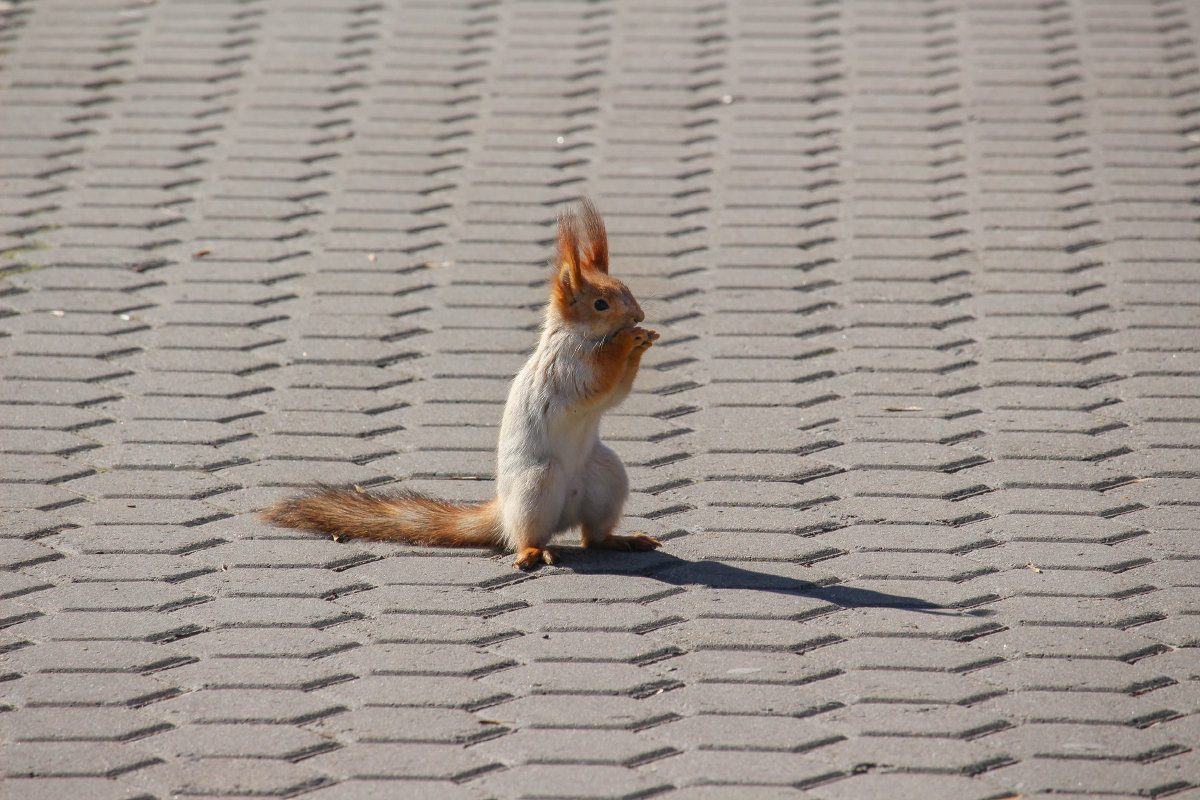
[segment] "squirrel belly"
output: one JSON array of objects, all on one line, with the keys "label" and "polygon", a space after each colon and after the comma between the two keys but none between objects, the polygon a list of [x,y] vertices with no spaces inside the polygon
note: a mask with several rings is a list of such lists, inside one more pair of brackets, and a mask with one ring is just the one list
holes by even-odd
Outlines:
[{"label": "squirrel belly", "polygon": [[458,547],[496,547],[504,543],[494,499],[477,505],[455,503],[407,491],[391,494],[370,493],[354,488],[319,486],[308,493],[284,500],[260,512],[259,516],[265,520],[284,527],[301,528],[328,533],[337,538],[358,538],[402,542],[419,545]]},{"label": "squirrel belly", "polygon": [[615,508],[614,523],[627,496],[627,482],[620,462],[613,453],[606,472],[619,472],[619,480],[599,480],[590,468],[601,447],[598,430],[603,409],[580,401],[587,394],[590,375],[580,358],[580,351],[593,346],[548,317],[538,348],[515,378],[506,402],[500,430],[497,458],[497,496],[502,524],[510,549],[544,548],[554,534],[582,524],[587,507]]}]

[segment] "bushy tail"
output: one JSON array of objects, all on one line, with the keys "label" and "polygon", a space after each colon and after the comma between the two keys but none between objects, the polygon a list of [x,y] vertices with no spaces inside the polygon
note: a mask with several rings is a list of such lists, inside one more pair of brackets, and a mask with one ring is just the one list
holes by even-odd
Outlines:
[{"label": "bushy tail", "polygon": [[309,493],[284,500],[260,512],[260,517],[279,526],[310,529],[331,534],[336,538],[358,538],[404,542],[419,545],[456,547],[502,546],[503,538],[494,500],[478,505],[458,504],[407,491],[389,495],[369,493],[361,489],[318,486]]}]

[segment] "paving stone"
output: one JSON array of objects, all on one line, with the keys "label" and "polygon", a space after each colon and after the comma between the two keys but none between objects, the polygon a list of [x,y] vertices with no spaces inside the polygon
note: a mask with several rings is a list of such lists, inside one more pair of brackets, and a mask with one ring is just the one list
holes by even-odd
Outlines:
[{"label": "paving stone", "polygon": [[35,597],[29,597],[23,601],[32,607],[69,612],[160,612],[210,600],[207,595],[199,595],[180,585],[150,581],[117,581],[102,587],[89,583],[73,583],[51,588]]},{"label": "paving stone", "polygon": [[354,748],[316,756],[307,765],[341,777],[354,778],[372,778],[403,777],[427,780],[462,780],[477,773],[488,771],[499,766],[481,754],[453,745],[363,742]]},{"label": "paving stone", "polygon": [[[365,645],[353,654],[352,662],[359,668],[377,675],[468,676],[477,676],[511,665],[511,660],[483,649],[455,643],[389,643]],[[342,664],[351,656],[339,654],[329,659],[330,664]]]},{"label": "paving stone", "polygon": [[6,778],[5,785],[0,788],[0,798],[11,800],[33,796],[30,792],[36,792],[37,796],[51,800],[66,800],[77,797],[85,796],[102,800],[131,800],[146,796],[143,791],[135,787],[121,785],[113,780],[105,778],[69,778],[19,777],[11,776]]},{"label": "paving stone", "polygon": [[199,795],[232,797],[261,794],[292,794],[329,784],[329,779],[307,765],[257,759],[254,770],[237,769],[239,760],[231,758],[213,758],[196,761],[182,760],[164,761],[141,770],[126,779],[129,783],[143,787],[152,796],[171,795]]},{"label": "paving stone", "polygon": [[308,756],[334,748],[336,744],[317,734],[297,728],[277,725],[239,725],[205,724],[172,729],[157,736],[146,744],[165,757],[188,759],[250,756],[254,758],[298,761]]},{"label": "paving stone", "polygon": [[182,585],[195,592],[211,596],[236,597],[319,598],[333,598],[367,589],[370,585],[349,575],[347,571],[332,571],[327,569],[295,567],[276,568],[230,567],[225,569],[218,569],[189,579]]},{"label": "paving stone", "polygon": [[138,708],[178,692],[170,677],[156,678],[154,674],[144,675],[97,670],[91,672],[77,671],[47,672],[36,673],[31,671],[6,684],[6,697],[29,708],[52,707],[124,706]]},{"label": "paving stone", "polygon": [[873,800],[877,798],[894,798],[901,800],[912,798],[974,798],[978,800],[999,794],[1003,796],[1001,787],[1007,785],[990,777],[982,781],[974,778],[940,775],[871,774],[869,768],[865,773],[817,787],[822,796],[832,798],[861,798]]},{"label": "paving stone", "polygon": [[676,686],[676,682],[658,679],[653,672],[644,671],[631,664],[550,662],[516,666],[483,678],[481,682],[512,694],[551,695],[564,697],[582,695],[601,695],[643,697]]},{"label": "paving stone", "polygon": [[[794,788],[777,786],[738,786],[739,794],[749,800],[762,800],[766,798],[801,798],[815,796]],[[679,788],[662,795],[677,800],[712,800],[724,796],[729,790],[727,786],[718,785]]]},{"label": "paving stone", "polygon": [[427,587],[396,585],[388,585],[355,592],[338,598],[338,605],[374,615],[381,613],[402,614],[494,617],[523,607],[523,601],[510,601],[502,595],[469,587],[444,586],[438,587]]},{"label": "paving stone", "polygon": [[81,524],[88,521],[93,507],[101,510],[114,525],[147,525],[174,524],[186,526],[196,526],[221,516],[216,510],[204,504],[196,504],[177,499],[106,499],[95,500],[88,508],[71,508],[63,514],[69,519],[76,520]]},{"label": "paving stone", "polygon": [[813,717],[832,726],[845,735],[915,737],[919,739],[930,738],[971,739],[1008,729],[1011,724],[1000,715],[981,705],[966,706],[952,705],[940,706],[928,704],[903,703],[899,704],[859,704],[821,709],[825,712]]},{"label": "paving stone", "polygon": [[[380,644],[403,643],[431,643],[484,644],[522,635],[521,631],[514,630],[506,620],[482,619],[444,615],[437,619],[425,619],[418,622],[407,612],[399,616],[381,614],[376,617],[384,617],[386,625],[388,618],[398,620],[391,629],[395,632],[376,637],[375,641]],[[365,636],[377,628],[377,623],[370,620],[348,622],[337,629],[344,635]]]},{"label": "paving stone", "polygon": [[110,525],[99,529],[95,527],[83,527],[62,533],[55,538],[55,545],[64,551],[91,554],[112,554],[127,553],[147,555],[157,553],[182,556],[223,544],[225,540],[205,530],[205,526],[185,527],[179,526],[137,525],[118,526]]},{"label": "paving stone", "polygon": [[6,599],[23,596],[29,594],[54,588],[52,584],[45,583],[25,574],[19,573],[6,572],[0,575],[0,598]]},{"label": "paving stone", "polygon": [[1174,751],[1182,752],[1175,739],[1162,731],[1159,726],[1145,730],[1127,726],[1083,725],[1036,723],[991,734],[987,738],[995,745],[1022,758],[1049,758],[1056,757],[1095,760],[1108,756],[1116,759],[1134,761],[1153,753],[1168,758]]},{"label": "paving stone", "polygon": [[60,559],[63,555],[52,548],[37,542],[7,539],[0,543],[0,559],[3,559],[2,564],[6,569],[16,569]]},{"label": "paving stone", "polygon": [[470,677],[432,675],[372,674],[322,690],[322,695],[334,701],[353,706],[381,706],[389,708],[437,708],[471,710],[485,709],[511,699],[511,695]]},{"label": "paving stone", "polygon": [[163,677],[181,690],[192,689],[253,689],[257,688],[290,689],[306,692],[352,680],[356,677],[320,660],[303,660],[296,658],[276,657],[269,653],[200,659],[175,666]]},{"label": "paving stone", "polygon": [[[67,559],[64,564],[54,570],[53,574],[67,576],[73,581],[84,582],[139,581],[160,580],[177,582],[220,569],[220,562],[209,559],[209,550],[203,550],[183,555],[164,553],[145,554],[141,553],[96,554],[84,559]],[[41,559],[33,561],[34,566],[28,567],[29,572],[36,575],[41,562],[48,564],[56,558],[47,559],[44,555]],[[40,543],[27,543],[41,546],[37,552],[44,553],[48,548]],[[61,555],[60,551],[50,549],[53,554]]]},{"label": "paving stone", "polygon": [[6,779],[35,777],[44,778],[114,778],[160,762],[156,757],[140,750],[134,745],[112,742],[19,742],[7,744],[0,758],[0,766]]},{"label": "paving stone", "polygon": [[648,656],[660,650],[658,640],[630,631],[607,631],[592,629],[578,631],[557,629],[537,636],[531,635],[515,638],[499,643],[492,648],[493,652],[524,662],[595,662],[636,663],[645,661]]},{"label": "paving stone", "polygon": [[1089,764],[1089,770],[1068,776],[1060,776],[1054,768],[1054,760],[1031,759],[997,771],[994,775],[994,780],[1002,780],[1020,790],[1053,793],[1068,791],[1078,793],[1101,792],[1131,796],[1141,791],[1146,781],[1154,790],[1171,791],[1187,787],[1196,767],[1194,760],[1185,757],[1152,763],[1134,774],[1122,764],[1114,763]]},{"label": "paving stone", "polygon": [[206,630],[199,625],[191,624],[190,629],[193,633],[189,647],[190,651],[210,657],[233,658],[250,658],[257,657],[310,659],[339,652],[356,644],[353,638],[326,631],[306,628],[227,628],[216,630]]},{"label": "paving stone", "polygon": [[625,796],[651,792],[655,793],[671,785],[658,777],[615,766],[565,765],[547,765],[533,764],[519,771],[510,770],[483,777],[480,781],[481,788],[505,796],[525,796],[546,793],[562,796],[568,792],[574,793],[581,787],[602,786],[613,796]]},{"label": "paving stone", "polygon": [[220,556],[223,565],[233,568],[265,569],[270,568],[316,568],[333,569],[352,565],[363,559],[364,554],[353,546],[347,547],[340,543],[314,537],[246,540],[228,543],[213,553]]},{"label": "paving stone", "polygon": [[206,629],[226,627],[281,628],[313,628],[322,629],[342,622],[351,617],[349,613],[329,601],[315,599],[285,598],[217,598],[204,604],[182,609],[173,615],[177,618]]},{"label": "paving stone", "polygon": [[341,708],[323,703],[318,699],[299,691],[260,689],[207,689],[178,696],[157,704],[155,711],[165,718],[182,722],[218,723],[259,723],[296,724],[341,712]]},{"label": "paving stone", "polygon": [[110,741],[123,742],[146,738],[171,729],[169,725],[148,714],[133,709],[99,708],[90,709],[85,713],[70,713],[61,708],[39,708],[26,710],[21,716],[19,728],[14,726],[15,720],[10,720],[0,729],[7,740],[15,742]]},{"label": "paving stone", "polygon": [[[574,696],[568,701],[561,697],[545,695],[531,695],[497,703],[489,707],[487,714],[491,718],[523,728],[568,728],[637,730],[663,720],[662,716],[636,699],[601,696]],[[559,716],[565,704],[571,708],[571,717],[569,721]]]},{"label": "paving stone", "polygon": [[743,714],[700,714],[679,719],[638,735],[681,749],[697,748],[706,751],[772,751],[784,753],[806,752],[837,743],[845,738],[824,719],[799,719],[789,716],[758,716]]},{"label": "paving stone", "polygon": [[481,559],[479,551],[463,550],[449,556],[440,550],[406,549],[399,556],[352,566],[342,572],[345,576],[376,585],[412,585],[417,586],[440,585],[486,586],[515,580],[510,565],[505,559]]},{"label": "paving stone", "polygon": [[[191,657],[162,644],[131,640],[111,641],[83,639],[39,643],[33,650],[26,648],[6,654],[6,664],[12,668],[28,672],[106,674],[108,673],[148,673],[189,662]],[[44,656],[47,660],[40,660]]]},{"label": "paving stone", "polygon": [[320,788],[308,794],[315,800],[385,800],[401,793],[416,800],[475,800],[483,796],[479,789],[469,784],[464,786],[448,781],[417,780],[405,777],[392,780],[379,778],[345,780],[328,787]]},{"label": "paving stone", "polygon": [[[524,730],[509,734],[501,727],[498,732],[505,734],[490,737],[473,747],[476,751],[492,755],[507,764],[533,763],[544,764],[604,764],[634,767],[673,755],[669,747],[664,748],[656,738],[628,731],[606,731],[603,736],[597,736],[594,731],[578,730]],[[484,730],[495,729],[495,726],[486,726]]]},{"label": "paving stone", "polygon": [[715,751],[709,752],[693,751],[655,764],[654,772],[664,778],[671,777],[676,785],[687,783],[710,783],[717,782],[731,786],[745,784],[774,785],[784,787],[817,783],[829,777],[831,772],[836,772],[820,752],[813,754]]},{"label": "paving stone", "polygon": [[315,731],[354,741],[386,743],[391,742],[452,743],[469,744],[504,733],[507,729],[501,726],[481,723],[476,717],[465,711],[431,708],[399,708],[375,706],[351,711],[312,723],[308,726]]},{"label": "paving stone", "polygon": [[196,627],[157,614],[144,612],[71,611],[57,614],[52,619],[40,618],[21,623],[12,629],[14,633],[46,641],[137,641],[154,642],[169,641],[183,634],[194,632]]},{"label": "paving stone", "polygon": [[[4,797],[144,798],[174,796],[835,798],[1186,797],[1198,790],[1195,484],[1200,475],[1194,137],[1195,15],[1187,3],[929,6],[907,1],[797,8],[742,2],[545,8],[529,1],[411,5],[61,2],[1,4],[0,165],[0,406],[0,611]],[[262,525],[253,512],[313,482],[413,489],[473,502],[492,495],[496,431],[508,382],[535,343],[557,213],[586,192],[608,220],[613,263],[660,334],[627,401],[605,417],[603,436],[625,459],[632,488],[622,528],[659,536],[663,549],[634,555],[583,550],[564,534],[559,566],[521,574],[497,551],[340,542]]]}]

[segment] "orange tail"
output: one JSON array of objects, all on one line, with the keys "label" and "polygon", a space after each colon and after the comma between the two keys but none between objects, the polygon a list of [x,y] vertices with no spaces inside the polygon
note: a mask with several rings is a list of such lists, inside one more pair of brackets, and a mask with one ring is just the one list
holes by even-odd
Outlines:
[{"label": "orange tail", "polygon": [[495,511],[495,499],[479,506],[458,504],[407,491],[392,495],[372,494],[359,489],[319,486],[309,493],[284,500],[260,512],[259,517],[281,526],[315,530],[341,537],[396,541],[429,546],[472,547],[501,546],[504,538]]}]

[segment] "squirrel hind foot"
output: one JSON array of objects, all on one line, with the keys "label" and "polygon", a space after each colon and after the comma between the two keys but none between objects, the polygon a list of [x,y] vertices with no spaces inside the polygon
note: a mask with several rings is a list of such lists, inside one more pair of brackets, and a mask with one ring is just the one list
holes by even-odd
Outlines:
[{"label": "squirrel hind foot", "polygon": [[547,565],[553,565],[557,563],[557,556],[553,551],[547,548],[527,547],[518,551],[516,559],[513,564],[517,569],[526,570],[530,570],[544,562]]},{"label": "squirrel hind foot", "polygon": [[655,549],[661,546],[661,542],[643,533],[636,533],[631,535],[622,535],[610,534],[599,541],[589,541],[585,539],[583,543],[586,548],[613,550],[622,551],[647,551]]}]

